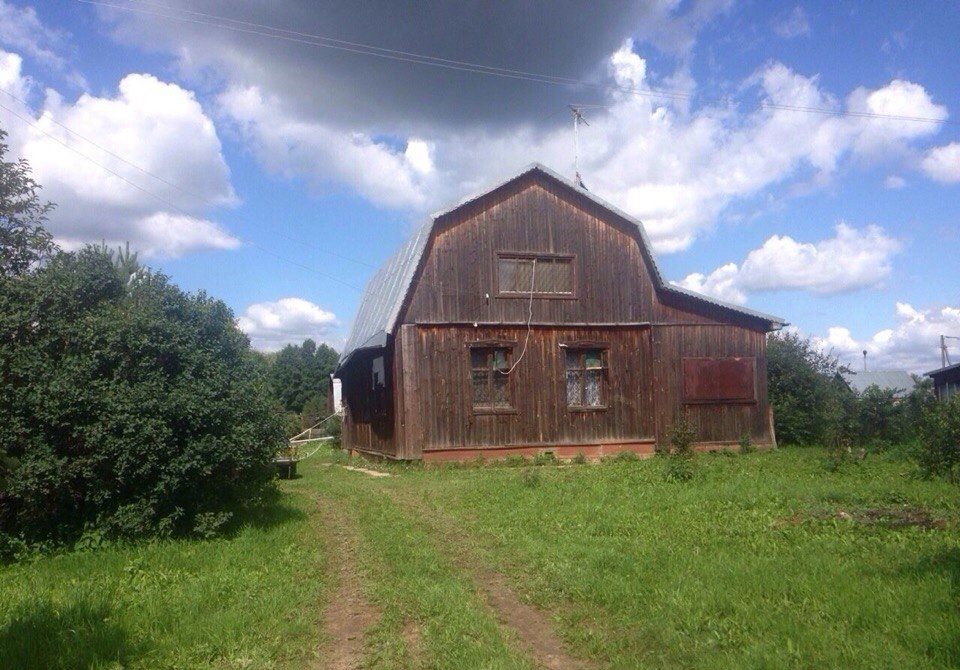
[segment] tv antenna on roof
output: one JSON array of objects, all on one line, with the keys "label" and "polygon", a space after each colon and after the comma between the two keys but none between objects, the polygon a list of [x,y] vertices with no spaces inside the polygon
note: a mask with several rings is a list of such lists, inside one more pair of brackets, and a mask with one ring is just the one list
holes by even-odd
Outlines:
[{"label": "tv antenna on roof", "polygon": [[573,105],[569,105],[570,109],[573,115],[574,131],[574,150],[575,183],[580,187],[586,189],[586,187],[582,180],[579,170],[579,124],[591,125],[586,120],[583,115],[581,106]]}]

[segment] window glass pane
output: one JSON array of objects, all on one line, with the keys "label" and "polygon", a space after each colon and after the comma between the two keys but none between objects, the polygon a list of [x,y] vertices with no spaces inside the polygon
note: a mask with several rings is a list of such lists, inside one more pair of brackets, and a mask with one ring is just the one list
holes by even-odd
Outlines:
[{"label": "window glass pane", "polygon": [[502,348],[493,350],[493,367],[497,370],[507,370],[509,367],[507,363],[507,350]]},{"label": "window glass pane", "polygon": [[602,350],[594,349],[584,351],[585,363],[585,367],[589,369],[597,369],[602,367]]},{"label": "window glass pane", "polygon": [[536,283],[536,288],[538,292],[559,294],[572,293],[572,265],[569,259],[538,259],[536,269],[537,274]]},{"label": "window glass pane", "polygon": [[594,407],[602,405],[601,392],[601,380],[602,372],[599,370],[591,370],[586,372],[584,394],[584,405]]},{"label": "window glass pane", "polygon": [[582,380],[582,372],[573,370],[568,370],[566,374],[566,386],[567,404],[570,406],[579,406],[583,404],[583,400],[581,392]]},{"label": "window glass pane", "polygon": [[501,258],[499,261],[499,283],[500,291],[505,292],[516,292],[518,284],[517,277],[519,266],[519,260],[510,258]]},{"label": "window glass pane", "polygon": [[475,348],[477,347],[471,349],[471,367],[475,369],[480,368],[487,368],[487,358],[489,350],[485,348]]},{"label": "window glass pane", "polygon": [[575,369],[580,367],[580,351],[573,349],[566,349],[566,367],[568,370]]},{"label": "window glass pane", "polygon": [[473,396],[475,405],[488,405],[491,400],[488,385],[488,372],[484,370],[474,370],[472,373]]},{"label": "window glass pane", "polygon": [[516,278],[515,285],[511,290],[515,292],[527,293],[530,291],[533,279],[533,263],[532,259],[518,259],[514,261],[517,265]]},{"label": "window glass pane", "polygon": [[499,291],[507,293],[529,293],[532,288],[535,293],[556,294],[573,294],[573,272],[571,259],[546,257],[514,258],[498,258]]},{"label": "window glass pane", "polygon": [[507,387],[509,380],[509,376],[495,372],[493,378],[493,396],[491,401],[494,406],[501,407],[509,407]]}]

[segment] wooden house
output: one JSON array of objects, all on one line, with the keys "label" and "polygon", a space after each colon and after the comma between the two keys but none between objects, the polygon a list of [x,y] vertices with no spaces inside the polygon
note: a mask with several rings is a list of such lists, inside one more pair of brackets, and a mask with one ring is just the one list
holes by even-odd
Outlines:
[{"label": "wooden house", "polygon": [[935,395],[937,399],[944,402],[948,401],[954,396],[960,394],[960,363],[957,364],[947,365],[939,369],[925,373],[925,375],[931,377],[933,381]]},{"label": "wooden house", "polygon": [[686,412],[697,432],[700,449],[735,446],[745,433],[757,447],[773,445],[774,435],[766,381],[766,334],[785,325],[782,319],[708,298],[665,282],[640,222],[543,166],[535,164],[510,179],[430,218],[379,270],[368,283],[335,376],[342,380],[344,405],[343,441],[347,449],[400,459],[447,460],[551,452],[559,458],[596,457],[622,451],[651,454],[657,441],[666,442],[678,413]]}]

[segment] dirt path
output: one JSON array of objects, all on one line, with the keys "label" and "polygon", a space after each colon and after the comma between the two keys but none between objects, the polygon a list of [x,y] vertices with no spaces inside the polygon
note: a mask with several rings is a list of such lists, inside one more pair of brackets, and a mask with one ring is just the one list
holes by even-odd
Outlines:
[{"label": "dirt path", "polygon": [[444,551],[452,560],[455,566],[471,577],[484,602],[520,648],[542,668],[550,670],[589,670],[595,666],[585,660],[575,658],[567,652],[548,615],[540,609],[521,600],[503,575],[483,566],[481,561],[463,543],[463,532],[453,518],[426,504],[422,499],[391,488],[388,493],[394,501],[428,525],[435,534],[441,537]]},{"label": "dirt path", "polygon": [[362,667],[364,644],[364,633],[380,620],[380,612],[363,595],[356,565],[356,537],[348,519],[343,518],[327,501],[320,501],[324,526],[327,530],[327,546],[332,550],[328,553],[337,563],[337,582],[324,614],[323,629],[325,642],[319,651],[319,667],[328,670],[356,670]]}]

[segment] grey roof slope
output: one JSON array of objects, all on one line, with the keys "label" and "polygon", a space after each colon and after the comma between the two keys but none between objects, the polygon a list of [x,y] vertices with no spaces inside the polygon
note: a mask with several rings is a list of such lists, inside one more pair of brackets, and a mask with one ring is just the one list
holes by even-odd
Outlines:
[{"label": "grey roof slope", "polygon": [[844,372],[840,374],[848,385],[857,393],[861,393],[871,386],[876,385],[882,390],[899,390],[898,397],[915,388],[915,382],[908,372],[900,370],[877,370],[875,371]]},{"label": "grey roof slope", "polygon": [[691,298],[767,322],[776,327],[783,327],[787,322],[781,318],[715,299],[666,282],[661,273],[642,222],[550,169],[538,163],[533,163],[514,175],[478,192],[435,214],[417,229],[414,233],[384,264],[367,283],[354,323],[338,363],[338,369],[344,365],[355,351],[385,346],[388,335],[393,333],[400,310],[409,290],[436,221],[442,217],[532,172],[540,172],[636,226],[650,261],[654,281],[657,289]]}]

